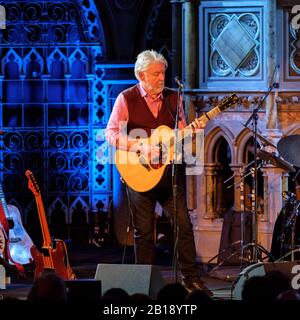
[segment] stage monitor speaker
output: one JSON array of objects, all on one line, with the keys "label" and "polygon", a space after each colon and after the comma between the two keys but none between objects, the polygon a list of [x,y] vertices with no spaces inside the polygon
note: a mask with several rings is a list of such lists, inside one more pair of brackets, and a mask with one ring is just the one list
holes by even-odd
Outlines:
[{"label": "stage monitor speaker", "polygon": [[291,279],[296,275],[292,273],[292,269],[294,265],[299,265],[300,261],[281,261],[277,262],[270,262],[264,263],[260,262],[252,265],[247,266],[239,275],[233,285],[232,296],[232,300],[242,300],[242,292],[245,281],[255,276],[264,276],[267,272],[274,271],[280,271]]},{"label": "stage monitor speaker", "polygon": [[75,301],[89,300],[90,301],[100,301],[101,299],[101,282],[100,280],[88,279],[77,279],[73,280],[65,280],[65,283],[67,288],[67,292],[68,300]]},{"label": "stage monitor speaker", "polygon": [[95,278],[96,280],[100,280],[102,284],[102,292],[104,293],[108,290],[112,288],[121,288],[125,290],[129,295],[137,293],[141,293],[149,295],[151,298],[155,299],[159,290],[165,285],[164,281],[161,274],[159,270],[156,266],[149,265],[127,264],[98,264],[96,271]]}]

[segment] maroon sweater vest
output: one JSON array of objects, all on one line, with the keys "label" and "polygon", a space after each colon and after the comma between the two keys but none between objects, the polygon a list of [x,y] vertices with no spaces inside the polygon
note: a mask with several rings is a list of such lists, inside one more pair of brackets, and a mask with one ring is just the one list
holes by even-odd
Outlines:
[{"label": "maroon sweater vest", "polygon": [[[141,95],[137,85],[136,85],[122,92],[126,100],[128,108],[129,117],[127,127],[128,134],[132,129],[142,129],[146,131],[148,138],[151,134],[151,129],[154,129],[162,125],[166,125],[171,128],[174,128],[175,123],[177,100],[177,95],[176,91],[166,88],[163,91],[163,100],[161,108],[158,114],[157,118],[154,117],[147,104],[145,100]],[[165,104],[168,103],[168,106]]]}]

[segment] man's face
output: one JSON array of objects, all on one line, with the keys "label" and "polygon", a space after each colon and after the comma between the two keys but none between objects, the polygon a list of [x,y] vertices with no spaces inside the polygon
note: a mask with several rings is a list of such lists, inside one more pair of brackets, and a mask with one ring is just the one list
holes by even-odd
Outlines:
[{"label": "man's face", "polygon": [[139,77],[140,75],[141,82],[144,89],[152,95],[157,95],[163,91],[165,83],[165,66],[163,63],[157,62],[158,63],[153,63],[148,66],[148,68],[144,71],[140,72]]}]

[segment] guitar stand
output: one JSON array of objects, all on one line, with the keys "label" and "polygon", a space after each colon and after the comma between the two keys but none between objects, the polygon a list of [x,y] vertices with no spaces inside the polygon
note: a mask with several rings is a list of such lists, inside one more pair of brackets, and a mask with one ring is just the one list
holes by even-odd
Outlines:
[{"label": "guitar stand", "polygon": [[[232,253],[220,262],[215,265],[209,272],[213,272],[214,271],[235,256],[238,256],[241,261],[245,260],[243,259],[245,258],[241,255],[239,253],[238,244],[241,248],[243,242],[240,240],[233,242],[231,245],[224,249],[216,255],[209,260],[206,264],[207,266],[214,260],[220,256],[227,253],[227,252],[231,250],[232,252]],[[206,270],[207,272],[209,271],[207,270]]]},{"label": "guitar stand", "polygon": [[[208,266],[212,261],[221,255],[227,252],[233,248],[235,250],[223,260],[218,263],[209,271],[207,266],[206,271],[207,273],[212,275],[219,268],[232,258],[236,256],[239,258],[240,264],[240,271],[242,271],[244,267],[257,262],[256,260],[253,260],[253,250],[256,250],[256,257],[258,257],[258,261],[261,262],[267,259],[267,261],[276,262],[275,258],[265,248],[259,244],[255,244],[254,242],[249,243],[243,246],[242,245],[243,241],[240,240],[236,241],[209,260],[206,265]],[[240,244],[241,248],[240,250],[238,247],[234,248],[234,246]],[[300,248],[296,250],[300,253]],[[263,258],[262,253],[266,255]]]},{"label": "guitar stand", "polygon": [[[249,263],[249,261],[245,259],[244,254],[245,250],[244,241],[244,216],[245,212],[244,197],[244,179],[251,173],[245,174],[244,170],[251,165],[255,161],[253,161],[246,166],[243,166],[240,171],[241,178],[226,188],[230,188],[234,186],[239,182],[240,194],[240,206],[241,204],[240,218],[241,239],[236,241],[226,248],[224,249],[208,261],[207,264],[211,263],[215,259],[224,254],[231,251],[232,253],[216,265],[210,272],[214,272],[217,268],[221,267],[224,263],[228,262],[233,257],[237,256],[240,262],[240,269],[242,269],[244,263]],[[234,174],[223,182],[226,183],[234,178]]]},{"label": "guitar stand", "polygon": [[26,272],[23,273],[19,271],[16,267],[8,262],[3,258],[0,255],[0,265],[2,265],[5,269],[7,277],[8,276],[14,276],[20,279],[27,279]]},{"label": "guitar stand", "polygon": [[[241,170],[241,178],[226,188],[229,188],[239,183],[240,187],[240,199],[241,203],[240,220],[241,236],[241,240],[236,241],[208,261],[207,264],[208,265],[215,259],[230,250],[233,252],[220,262],[218,262],[210,272],[212,273],[216,271],[216,269],[222,266],[232,258],[237,256],[240,262],[240,270],[242,270],[244,266],[255,263],[259,261],[262,261],[268,258],[268,261],[276,261],[272,254],[267,251],[263,246],[259,244],[254,240],[251,242],[244,245],[244,229],[245,219],[244,215],[246,214],[244,203],[244,185],[243,181],[248,175],[252,174],[253,178],[253,167],[248,174],[244,174],[244,169],[250,166],[254,161],[253,161]],[[255,217],[253,217],[253,214],[255,214],[256,210],[254,210],[254,204],[252,204],[252,222],[252,227],[256,227],[257,222]],[[223,182],[225,183],[235,176],[234,175],[227,180]],[[251,194],[253,201],[253,190]],[[260,164],[257,168],[261,168]],[[265,255],[263,258],[263,254]]]},{"label": "guitar stand", "polygon": [[[243,251],[248,252],[248,260],[249,264],[252,264],[257,262],[261,262],[268,258],[268,261],[273,262],[275,261],[275,259],[273,255],[266,249],[261,245],[254,241],[252,242],[247,244],[243,247]],[[253,257],[257,257],[257,259],[253,259]],[[262,256],[262,254],[265,254],[265,257]]]}]

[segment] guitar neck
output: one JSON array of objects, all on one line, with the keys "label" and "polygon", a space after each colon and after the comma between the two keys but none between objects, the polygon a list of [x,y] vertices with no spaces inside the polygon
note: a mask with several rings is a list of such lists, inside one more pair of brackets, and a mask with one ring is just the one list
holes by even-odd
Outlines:
[{"label": "guitar neck", "polygon": [[6,217],[9,217],[9,212],[6,201],[3,191],[1,182],[0,184],[0,201],[4,211]]},{"label": "guitar neck", "polygon": [[[220,107],[216,107],[214,108],[197,119],[205,123],[217,116],[221,111],[219,108]],[[179,132],[179,135],[180,141],[186,138],[190,135],[193,128],[192,123],[190,124]]]},{"label": "guitar neck", "polygon": [[[193,131],[193,128],[192,123],[187,126],[179,131],[177,136],[176,138],[177,142],[179,142],[185,139],[190,136]],[[205,123],[206,123],[210,120],[218,115],[221,111],[218,106],[214,108],[197,119],[199,120]],[[172,137],[170,140],[170,144],[171,146],[174,145],[174,141],[175,137]]]},{"label": "guitar neck", "polygon": [[38,211],[39,218],[42,231],[43,239],[43,247],[50,247],[51,245],[51,239],[45,212],[43,203],[41,195],[40,194],[35,196],[36,200],[37,207]]}]

